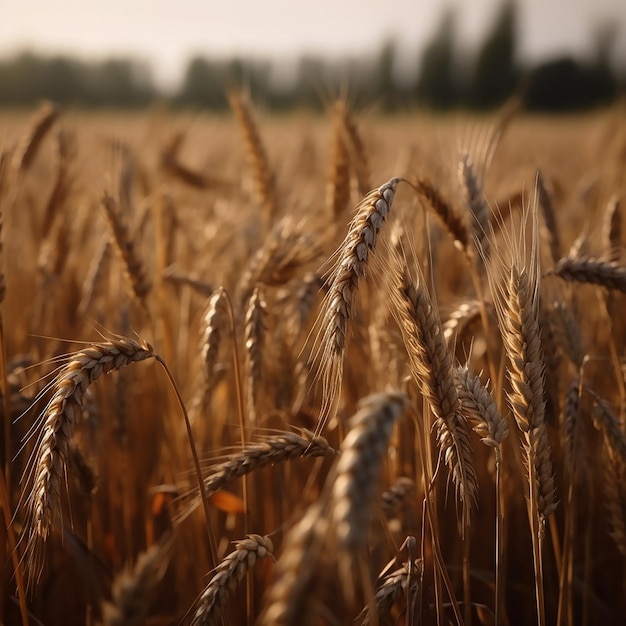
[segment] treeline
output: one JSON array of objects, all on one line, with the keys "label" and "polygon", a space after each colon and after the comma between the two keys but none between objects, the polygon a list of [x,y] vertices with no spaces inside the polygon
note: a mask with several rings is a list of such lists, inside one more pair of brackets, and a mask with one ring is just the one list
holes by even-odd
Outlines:
[{"label": "treeline", "polygon": [[0,106],[21,106],[35,104],[44,98],[62,104],[74,104],[89,107],[126,107],[145,106],[160,95],[153,82],[149,65],[126,59],[112,59],[97,63],[91,63],[64,56],[45,57],[29,52],[25,52],[0,62]]},{"label": "treeline", "polygon": [[114,59],[101,62],[87,62],[64,56],[45,57],[29,52],[24,52],[0,62],[0,106],[30,106],[45,98],[64,104],[90,107],[143,107],[156,100],[164,100],[175,106],[222,110],[228,107],[226,94],[230,86],[243,84],[269,108],[279,109],[297,106],[320,107],[328,96],[347,90],[352,100],[359,104],[374,103],[384,111],[418,105],[441,109],[456,107],[490,108],[500,104],[516,91],[523,93],[527,108],[546,110],[576,110],[611,102],[626,85],[626,76],[612,68],[610,60],[616,33],[609,28],[597,34],[596,53],[584,62],[568,57],[552,59],[534,67],[526,67],[518,62],[518,31],[516,3],[509,0],[504,4],[478,49],[471,53],[458,47],[455,13],[451,10],[445,13],[433,37],[421,51],[417,70],[403,75],[397,68],[398,53],[394,42],[387,42],[370,58],[336,60],[308,57],[300,58],[295,76],[288,82],[280,80],[282,66],[270,60],[193,58],[189,61],[180,87],[175,93],[164,93],[155,86],[149,64],[130,59]]}]

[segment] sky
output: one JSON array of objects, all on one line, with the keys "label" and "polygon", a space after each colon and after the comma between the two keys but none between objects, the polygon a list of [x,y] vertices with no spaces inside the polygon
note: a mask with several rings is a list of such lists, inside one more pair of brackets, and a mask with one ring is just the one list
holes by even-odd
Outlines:
[{"label": "sky", "polygon": [[[401,51],[416,58],[438,24],[444,9],[449,6],[457,8],[460,42],[468,47],[480,41],[500,5],[499,0],[130,0],[0,0],[0,57],[28,48],[49,53],[67,53],[97,59],[113,56],[131,55],[150,62],[157,85],[174,87],[181,78],[185,63],[194,54],[215,55],[254,54],[283,59],[306,53],[323,54],[330,57],[374,53],[386,38],[392,37],[399,42]],[[618,31],[616,58],[626,66],[626,0],[518,0],[521,59],[533,61],[563,52],[583,56],[593,51],[594,33],[601,24],[612,23]]]}]

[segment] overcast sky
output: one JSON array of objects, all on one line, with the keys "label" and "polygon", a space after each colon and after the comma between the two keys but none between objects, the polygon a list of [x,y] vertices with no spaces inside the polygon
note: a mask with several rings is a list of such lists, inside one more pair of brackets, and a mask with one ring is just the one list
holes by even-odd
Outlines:
[{"label": "overcast sky", "polygon": [[[174,85],[181,74],[186,60],[193,54],[260,54],[283,57],[302,52],[324,53],[331,56],[375,51],[386,37],[392,36],[400,42],[403,50],[416,54],[433,32],[445,7],[452,5],[458,9],[461,41],[469,45],[480,40],[500,4],[497,0],[217,0],[0,0],[0,57],[27,47],[51,53],[76,53],[92,58],[130,54],[151,62],[156,80],[162,85]],[[593,49],[594,29],[610,20],[619,30],[618,55],[626,65],[626,0],[520,0],[521,53],[526,60],[563,52],[583,55]]]}]

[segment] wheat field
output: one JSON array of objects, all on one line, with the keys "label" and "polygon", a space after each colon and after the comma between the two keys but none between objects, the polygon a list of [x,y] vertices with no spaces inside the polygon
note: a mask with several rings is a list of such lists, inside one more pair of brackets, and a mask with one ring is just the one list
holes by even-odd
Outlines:
[{"label": "wheat field", "polygon": [[174,113],[157,106],[144,113],[82,113],[45,104],[37,111],[0,114],[2,468],[0,543],[0,624],[62,624],[485,624],[622,624],[626,619],[626,269],[621,221],[626,194],[626,108],[622,102],[605,111],[567,117],[527,116],[514,101],[490,116],[408,114],[385,118],[374,111],[355,112],[344,99],[328,104],[325,116],[299,112],[274,117],[233,91],[230,116]]}]

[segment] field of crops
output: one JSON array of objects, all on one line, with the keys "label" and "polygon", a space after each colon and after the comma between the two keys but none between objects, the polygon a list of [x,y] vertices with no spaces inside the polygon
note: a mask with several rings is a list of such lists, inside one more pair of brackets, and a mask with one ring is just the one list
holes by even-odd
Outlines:
[{"label": "field of crops", "polygon": [[417,113],[385,118],[373,111],[353,112],[345,101],[331,103],[323,117],[303,112],[276,117],[255,109],[248,98],[232,93],[230,116],[173,113],[158,107],[143,113],[80,113],[44,104],[39,111],[0,113],[0,129],[2,465],[0,480],[0,624],[294,624],[623,624],[626,619],[626,279],[621,208],[626,200],[626,105],[577,117],[529,117],[512,102],[490,117]]}]

